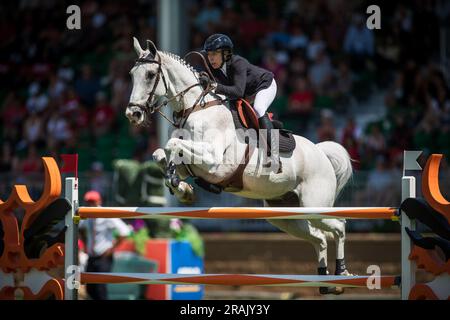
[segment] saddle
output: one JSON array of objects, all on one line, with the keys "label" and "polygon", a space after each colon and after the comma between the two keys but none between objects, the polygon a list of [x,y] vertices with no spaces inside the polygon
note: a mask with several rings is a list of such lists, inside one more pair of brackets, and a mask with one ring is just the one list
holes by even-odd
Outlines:
[{"label": "saddle", "polygon": [[[238,99],[235,104],[231,104],[230,110],[232,113],[234,122],[236,129],[243,129],[244,131],[247,129],[253,129],[258,130],[260,129],[257,115],[249,102],[243,99]],[[273,113],[268,113],[269,117],[273,124],[274,128],[279,130],[279,151],[285,153],[292,152],[295,148],[296,144],[295,139],[291,131],[283,128],[283,122],[273,119]],[[259,134],[258,137],[259,140]]]}]

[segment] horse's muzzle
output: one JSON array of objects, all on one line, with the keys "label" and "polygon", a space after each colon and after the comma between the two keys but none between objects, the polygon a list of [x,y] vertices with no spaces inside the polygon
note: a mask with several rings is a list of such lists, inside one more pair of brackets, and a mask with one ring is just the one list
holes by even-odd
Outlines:
[{"label": "horse's muzzle", "polygon": [[132,106],[128,105],[128,106],[125,113],[130,122],[135,125],[141,125],[144,123],[145,119],[145,113],[139,106],[133,105]]}]

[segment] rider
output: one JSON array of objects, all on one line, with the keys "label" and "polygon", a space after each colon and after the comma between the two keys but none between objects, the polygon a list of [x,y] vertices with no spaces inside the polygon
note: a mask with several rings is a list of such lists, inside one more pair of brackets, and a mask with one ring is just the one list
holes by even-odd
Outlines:
[{"label": "rider", "polygon": [[[255,95],[254,103],[253,107],[258,117],[258,122],[261,129],[267,129],[267,143],[270,150],[271,136],[270,132],[273,126],[266,112],[269,107],[276,96],[277,88],[273,73],[250,63],[244,58],[236,54],[233,54],[233,44],[231,40],[227,35],[221,34],[213,34],[206,39],[203,49],[206,52],[209,64],[212,68],[212,72],[216,80],[218,81],[215,93],[224,95],[234,100]],[[206,88],[210,81],[209,76],[203,75],[199,80],[203,87]]]}]

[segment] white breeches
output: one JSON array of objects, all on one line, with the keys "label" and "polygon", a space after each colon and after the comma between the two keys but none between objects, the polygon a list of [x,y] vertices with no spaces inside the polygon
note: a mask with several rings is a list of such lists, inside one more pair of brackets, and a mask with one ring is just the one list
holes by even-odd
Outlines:
[{"label": "white breeches", "polygon": [[256,94],[253,107],[254,107],[255,111],[257,114],[258,118],[263,116],[273,101],[276,95],[277,91],[277,86],[275,80],[276,79],[273,79],[271,85],[267,88],[260,91]]}]

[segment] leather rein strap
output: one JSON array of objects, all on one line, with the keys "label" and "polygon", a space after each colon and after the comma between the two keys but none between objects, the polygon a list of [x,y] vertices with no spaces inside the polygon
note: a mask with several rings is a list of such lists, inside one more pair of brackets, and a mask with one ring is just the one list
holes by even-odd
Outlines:
[{"label": "leather rein strap", "polygon": [[191,55],[196,55],[200,57],[202,61],[205,68],[207,74],[210,78],[211,79],[216,81],[214,76],[210,69],[208,64],[204,56],[204,55],[199,52],[195,51],[191,51],[186,54],[183,59],[186,60]]}]

